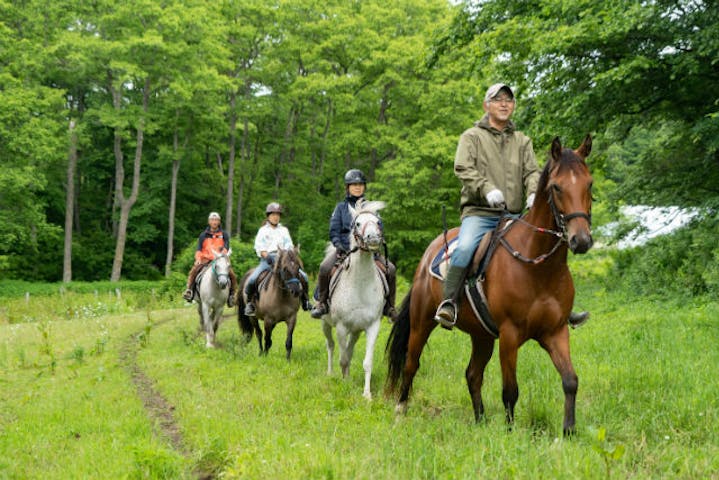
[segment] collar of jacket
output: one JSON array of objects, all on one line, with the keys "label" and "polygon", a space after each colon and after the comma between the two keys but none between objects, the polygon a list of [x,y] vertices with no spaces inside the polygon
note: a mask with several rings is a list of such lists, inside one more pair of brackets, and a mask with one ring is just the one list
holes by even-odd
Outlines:
[{"label": "collar of jacket", "polygon": [[490,125],[489,120],[489,115],[485,114],[479,121],[474,122],[474,126],[480,128],[487,130],[492,133],[496,135],[504,133],[510,134],[514,132],[515,128],[514,124],[510,119],[502,131],[498,130]]},{"label": "collar of jacket", "polygon": [[364,198],[364,194],[358,197],[347,194],[346,199],[347,202],[354,208],[356,204],[356,203],[359,199]]}]

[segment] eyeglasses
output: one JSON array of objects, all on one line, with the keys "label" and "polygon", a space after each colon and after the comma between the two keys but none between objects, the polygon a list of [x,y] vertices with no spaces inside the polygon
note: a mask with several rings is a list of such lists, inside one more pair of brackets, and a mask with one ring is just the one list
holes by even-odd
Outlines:
[{"label": "eyeglasses", "polygon": [[494,97],[496,98],[491,98],[490,101],[492,103],[506,103],[508,104],[516,102],[514,98],[504,97]]}]

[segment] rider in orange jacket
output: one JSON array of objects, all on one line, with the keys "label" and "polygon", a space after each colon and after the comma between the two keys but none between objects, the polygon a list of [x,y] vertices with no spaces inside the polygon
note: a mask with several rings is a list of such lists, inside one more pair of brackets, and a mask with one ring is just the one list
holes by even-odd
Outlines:
[{"label": "rider in orange jacket", "polygon": [[[203,267],[214,260],[216,253],[228,253],[230,237],[221,227],[221,216],[216,212],[211,212],[208,218],[208,227],[199,235],[197,248],[195,252],[195,262],[189,274],[187,284],[187,288],[183,295],[184,299],[191,303],[194,296],[194,288],[196,277]],[[227,304],[231,308],[235,303],[234,295],[237,290],[237,279],[234,272],[230,267],[230,289]]]}]

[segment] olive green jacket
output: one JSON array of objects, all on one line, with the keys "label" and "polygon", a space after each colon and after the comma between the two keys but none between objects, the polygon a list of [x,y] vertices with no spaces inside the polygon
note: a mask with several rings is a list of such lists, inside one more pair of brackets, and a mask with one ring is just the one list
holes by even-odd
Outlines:
[{"label": "olive green jacket", "polygon": [[459,141],[454,163],[454,171],[462,184],[460,209],[462,219],[468,216],[498,216],[503,212],[502,208],[491,208],[486,199],[487,193],[494,189],[499,189],[503,194],[508,210],[513,213],[519,213],[524,208],[527,196],[535,192],[540,174],[530,138],[515,129],[511,120],[502,132],[489,125],[488,116],[486,115],[462,134]]}]

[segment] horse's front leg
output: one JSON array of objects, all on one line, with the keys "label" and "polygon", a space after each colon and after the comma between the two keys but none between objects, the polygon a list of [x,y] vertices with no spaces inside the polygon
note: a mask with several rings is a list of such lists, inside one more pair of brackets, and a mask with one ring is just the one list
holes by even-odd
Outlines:
[{"label": "horse's front leg", "polygon": [[364,387],[363,396],[370,401],[372,397],[370,386],[373,363],[373,356],[375,344],[377,339],[380,327],[380,321],[378,320],[370,325],[366,332],[366,350],[363,362],[364,376]]},{"label": "horse's front leg", "polygon": [[565,397],[564,408],[563,435],[569,436],[575,433],[575,410],[576,396],[578,389],[578,377],[575,372],[571,361],[569,341],[568,325],[564,324],[558,332],[541,340],[540,343],[549,354],[555,367],[560,374],[562,381],[562,385]]},{"label": "horse's front leg", "polygon": [[514,410],[519,396],[519,392],[516,375],[517,355],[520,344],[517,332],[512,329],[506,329],[500,332],[499,345],[500,343],[500,361],[503,385],[502,390],[502,398],[505,408],[506,420],[510,430],[514,420]]},{"label": "horse's front leg", "polygon": [[352,340],[352,335],[343,323],[338,323],[336,327],[337,333],[337,339],[340,349],[339,361],[341,369],[342,375],[346,379],[349,375],[349,370],[354,344]]},{"label": "horse's front leg", "polygon": [[327,375],[332,375],[333,371],[333,356],[335,344],[332,332],[332,326],[326,321],[322,319],[322,324],[323,332],[325,336],[326,340],[327,356]]},{"label": "horse's front leg", "polygon": [[274,321],[269,319],[266,316],[264,320],[265,330],[265,338],[264,336],[265,345],[264,354],[267,355],[272,345],[272,333],[276,324]]},{"label": "horse's front leg", "polygon": [[209,305],[203,304],[203,312],[202,316],[203,320],[203,328],[205,332],[206,338],[206,348],[214,348],[215,332],[213,327],[213,323],[214,311]]},{"label": "horse's front leg", "polygon": [[289,317],[286,322],[287,324],[287,332],[285,344],[286,350],[286,358],[289,362],[293,346],[293,334],[296,323],[296,313]]}]

